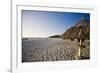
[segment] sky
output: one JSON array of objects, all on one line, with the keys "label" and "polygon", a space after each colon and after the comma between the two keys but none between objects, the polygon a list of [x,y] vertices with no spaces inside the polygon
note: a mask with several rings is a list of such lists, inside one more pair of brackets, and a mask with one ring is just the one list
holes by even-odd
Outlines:
[{"label": "sky", "polygon": [[84,18],[90,20],[90,14],[88,13],[78,13],[72,12],[74,13],[70,12],[54,12],[42,11],[26,10],[22,10],[22,37],[30,37],[32,38],[43,37],[43,38],[55,35],[60,35],[64,33],[67,29],[74,25],[79,21],[80,21],[82,17],[86,17]]}]

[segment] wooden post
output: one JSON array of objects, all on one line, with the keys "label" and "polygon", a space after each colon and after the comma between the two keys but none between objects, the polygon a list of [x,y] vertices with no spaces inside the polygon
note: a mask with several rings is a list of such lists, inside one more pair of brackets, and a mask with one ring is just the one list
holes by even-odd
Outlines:
[{"label": "wooden post", "polygon": [[[82,43],[84,38],[84,34],[82,29],[83,29],[81,25],[80,30],[78,35],[79,39],[79,43],[78,56],[80,60],[81,58],[82,47]],[[84,22],[85,18],[83,16],[81,20],[82,20],[82,25],[84,25]]]},{"label": "wooden post", "polygon": [[82,29],[80,29],[79,36],[79,43],[78,56],[80,60],[81,58],[81,54],[82,46],[82,42],[83,36]]},{"label": "wooden post", "polygon": [[78,55],[79,59],[81,59],[81,55],[82,45],[82,39],[80,39],[79,47],[78,51]]}]

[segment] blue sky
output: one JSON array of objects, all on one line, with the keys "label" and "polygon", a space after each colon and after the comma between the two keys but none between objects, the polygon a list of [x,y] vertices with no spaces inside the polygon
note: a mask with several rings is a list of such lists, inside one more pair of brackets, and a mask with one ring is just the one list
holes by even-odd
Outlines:
[{"label": "blue sky", "polygon": [[63,33],[69,28],[79,21],[79,19],[80,21],[83,15],[86,19],[90,20],[90,14],[88,13],[80,13],[64,12],[55,12],[39,11],[27,10],[23,10],[22,13],[22,37],[48,37],[54,35],[59,35]]}]

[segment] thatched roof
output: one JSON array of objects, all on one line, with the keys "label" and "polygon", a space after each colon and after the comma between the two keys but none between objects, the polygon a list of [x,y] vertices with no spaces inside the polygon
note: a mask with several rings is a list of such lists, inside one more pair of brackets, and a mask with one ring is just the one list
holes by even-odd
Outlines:
[{"label": "thatched roof", "polygon": [[70,28],[65,32],[62,34],[62,38],[65,39],[75,39],[80,38],[89,39],[90,37],[90,21],[88,20],[83,19],[85,20],[83,20],[82,18],[79,22]]}]

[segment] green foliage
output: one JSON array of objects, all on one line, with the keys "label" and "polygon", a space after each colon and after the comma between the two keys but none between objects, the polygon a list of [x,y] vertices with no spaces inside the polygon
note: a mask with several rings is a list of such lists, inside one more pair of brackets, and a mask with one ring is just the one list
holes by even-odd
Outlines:
[{"label": "green foliage", "polygon": [[50,38],[61,38],[61,36],[59,35],[54,35],[52,36],[48,37]]}]

